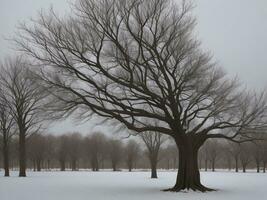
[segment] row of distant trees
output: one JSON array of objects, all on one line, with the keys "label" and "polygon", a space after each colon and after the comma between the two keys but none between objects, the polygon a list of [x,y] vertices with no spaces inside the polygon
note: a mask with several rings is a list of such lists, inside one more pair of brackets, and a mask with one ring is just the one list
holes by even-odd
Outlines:
[{"label": "row of distant trees", "polygon": [[[30,136],[26,143],[27,147],[27,161],[29,169],[36,171],[56,169],[62,171],[69,170],[76,171],[80,169],[90,169],[93,171],[98,171],[101,169],[111,169],[115,171],[127,168],[130,172],[134,169],[151,169],[151,178],[157,178],[157,168],[170,170],[178,168],[178,152],[177,147],[166,138],[159,134],[148,134],[132,139],[123,140],[116,138],[111,138],[102,133],[97,132],[84,136],[78,133],[71,133],[58,136],[37,134]],[[207,142],[201,149],[199,153],[199,167],[206,171],[209,169],[213,171],[217,168],[239,171],[241,169],[245,173],[247,168],[253,168],[260,172],[261,168],[265,172],[267,160],[267,145],[266,141],[260,141],[252,143],[237,144],[213,140]],[[18,142],[16,138],[11,141],[10,158],[10,168],[18,168],[18,157],[17,153]]]}]

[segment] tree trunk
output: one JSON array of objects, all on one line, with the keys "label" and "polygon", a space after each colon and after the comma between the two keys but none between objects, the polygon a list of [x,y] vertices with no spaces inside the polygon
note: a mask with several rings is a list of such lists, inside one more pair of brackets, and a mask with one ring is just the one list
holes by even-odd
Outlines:
[{"label": "tree trunk", "polygon": [[116,164],[113,160],[112,162],[112,165],[113,171],[117,171]]},{"label": "tree trunk", "polygon": [[264,160],[263,165],[263,173],[267,172],[266,171],[266,162]]},{"label": "tree trunk", "polygon": [[214,173],[215,169],[215,160],[212,160],[212,164],[211,162],[212,166],[212,170]]},{"label": "tree trunk", "polygon": [[208,161],[209,160],[205,159],[205,171],[207,171],[208,165]]},{"label": "tree trunk", "polygon": [[256,161],[257,173],[261,172],[260,171],[260,162],[258,161]]},{"label": "tree trunk", "polygon": [[3,158],[4,164],[3,162],[4,166],[4,170],[5,172],[4,176],[8,177],[9,175],[9,147],[7,142],[4,142],[3,149]]},{"label": "tree trunk", "polygon": [[26,147],[25,143],[26,139],[25,137],[25,133],[24,133],[20,131],[19,138],[19,177],[26,177]]},{"label": "tree trunk", "polygon": [[60,160],[60,171],[65,171],[65,160]]},{"label": "tree trunk", "polygon": [[182,142],[176,141],[176,143],[179,149],[179,168],[175,186],[171,188],[164,191],[173,191],[177,192],[186,189],[188,190],[191,189],[195,191],[200,191],[204,192],[208,191],[212,191],[212,189],[206,187],[201,184],[200,179],[200,175],[198,167],[198,151],[201,145],[200,145],[196,143],[200,141],[194,141],[198,138],[194,138],[187,136],[186,136]]},{"label": "tree trunk", "polygon": [[158,178],[157,173],[157,162],[155,161],[151,161],[151,178]]},{"label": "tree trunk", "polygon": [[235,157],[235,172],[238,172],[239,171],[238,164],[238,159],[239,158]]},{"label": "tree trunk", "polygon": [[41,161],[42,160],[38,159],[36,160],[37,170],[39,173],[41,170]]},{"label": "tree trunk", "polygon": [[76,159],[72,159],[71,165],[72,171],[76,171],[77,170]]},{"label": "tree trunk", "polygon": [[243,171],[244,174],[246,171],[246,166],[244,165],[242,165]]}]

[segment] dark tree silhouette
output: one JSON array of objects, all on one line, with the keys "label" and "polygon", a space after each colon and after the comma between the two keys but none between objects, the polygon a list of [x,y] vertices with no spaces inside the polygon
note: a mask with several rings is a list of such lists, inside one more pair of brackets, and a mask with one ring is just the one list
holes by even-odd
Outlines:
[{"label": "dark tree silhouette", "polygon": [[118,165],[122,158],[122,154],[123,150],[122,142],[118,140],[114,139],[113,139],[109,141],[108,146],[109,156],[111,163],[113,171],[117,171],[118,169]]},{"label": "dark tree silhouette", "polygon": [[46,95],[45,91],[41,90],[37,83],[33,79],[33,74],[28,68],[29,64],[24,60],[20,58],[15,58],[7,61],[3,66],[1,70],[0,79],[0,83],[5,93],[4,97],[10,112],[18,128],[19,140],[19,157],[20,169],[19,176],[26,176],[26,148],[25,143],[28,136],[36,132],[41,128],[42,116],[44,115],[44,111],[42,110],[43,100]]},{"label": "dark tree silhouette", "polygon": [[103,157],[105,152],[105,148],[104,148],[107,144],[106,138],[104,134],[99,132],[96,132],[87,137],[85,142],[86,148],[86,153],[87,157],[89,155],[91,166],[93,171],[99,171],[100,166],[100,161]]},{"label": "dark tree silhouette", "polygon": [[67,143],[67,136],[65,135],[63,135],[59,137],[57,141],[57,147],[56,152],[57,156],[60,166],[60,171],[65,171],[66,167],[67,155],[68,144]]},{"label": "dark tree silhouette", "polygon": [[240,146],[241,150],[240,151],[240,155],[239,157],[242,168],[243,173],[247,172],[246,171],[246,169],[248,165],[252,160],[251,150],[249,144],[243,144],[241,145]]},{"label": "dark tree silhouette", "polygon": [[161,133],[156,132],[152,133],[151,132],[141,133],[140,136],[141,138],[145,144],[147,149],[147,155],[150,162],[151,170],[151,178],[158,178],[157,173],[157,166],[159,159],[159,154],[161,146],[166,140],[166,136],[165,138]]},{"label": "dark tree silhouette", "polygon": [[255,131],[265,123],[266,100],[264,95],[259,96],[244,91],[239,88],[236,80],[229,80],[223,71],[211,60],[211,56],[200,49],[200,43],[194,38],[193,31],[195,20],[191,15],[191,5],[184,0],[180,5],[171,0],[109,0],[79,0],[73,7],[72,15],[68,18],[60,18],[52,11],[48,14],[41,13],[39,18],[33,21],[34,26],[21,25],[18,39],[15,39],[21,50],[28,54],[41,70],[37,76],[51,93],[51,110],[62,116],[67,116],[74,112],[78,113],[80,118],[85,119],[97,115],[103,117],[103,120],[111,120],[120,123],[122,127],[131,130],[133,134],[156,131],[170,136],[174,139],[179,151],[179,169],[175,186],[167,190],[176,191],[187,189],[206,191],[211,190],[201,184],[197,160],[198,150],[208,138],[221,138],[237,142],[243,142],[253,139],[247,136],[248,129]]},{"label": "dark tree silhouette", "polygon": [[28,156],[33,162],[34,167],[34,171],[37,170],[37,171],[41,171],[45,156],[46,150],[46,139],[43,135],[39,134],[34,134],[27,140],[27,144]]},{"label": "dark tree silhouette", "polygon": [[137,160],[139,156],[140,151],[139,144],[134,140],[129,140],[125,147],[126,157],[126,163],[129,171],[131,172],[133,168],[134,164]]},{"label": "dark tree silhouette", "polygon": [[0,86],[0,135],[1,147],[3,155],[3,161],[4,169],[5,171],[4,176],[9,176],[9,148],[12,137],[15,133],[14,120],[13,116],[12,116],[8,106],[8,102],[7,104],[6,100],[5,96],[4,98],[5,92]]}]

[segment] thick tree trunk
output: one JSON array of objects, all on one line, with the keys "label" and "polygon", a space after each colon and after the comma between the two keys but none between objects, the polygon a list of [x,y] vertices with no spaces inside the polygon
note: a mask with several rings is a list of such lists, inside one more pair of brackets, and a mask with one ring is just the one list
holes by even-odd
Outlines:
[{"label": "thick tree trunk", "polygon": [[212,191],[212,189],[206,187],[201,184],[200,179],[200,175],[198,167],[198,151],[201,145],[195,145],[193,144],[198,142],[193,140],[196,138],[192,138],[186,137],[184,141],[180,143],[176,142],[179,149],[179,168],[175,186],[171,188],[164,191],[174,191],[176,192],[187,189],[187,190],[191,189],[195,191],[200,191],[204,192],[208,191]]},{"label": "thick tree trunk", "polygon": [[5,174],[3,175],[7,177],[9,176],[9,147],[7,142],[5,142],[3,146],[3,160]]},{"label": "thick tree trunk", "polygon": [[25,133],[21,132],[20,131],[19,140],[19,177],[26,177],[26,148],[25,141],[26,143]]}]

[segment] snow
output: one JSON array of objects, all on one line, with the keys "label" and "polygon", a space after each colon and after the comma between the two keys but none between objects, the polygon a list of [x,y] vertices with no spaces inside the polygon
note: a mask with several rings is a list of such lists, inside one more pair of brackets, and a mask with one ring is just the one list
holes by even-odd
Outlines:
[{"label": "snow", "polygon": [[176,172],[158,172],[159,179],[149,179],[150,172],[124,172],[111,172],[107,171],[101,172],[82,171],[76,172],[28,172],[28,177],[24,178],[17,177],[18,172],[12,172],[10,177],[3,177],[3,170],[0,173],[0,199],[3,200],[89,200],[144,200],[178,200],[230,200],[241,200],[262,199],[266,198],[267,190],[267,175],[262,173],[245,173],[223,172],[201,172],[202,181],[206,186],[217,189],[218,191],[206,193],[194,192],[192,191],[179,193],[163,192],[160,190],[170,187],[174,184],[176,176]]}]

